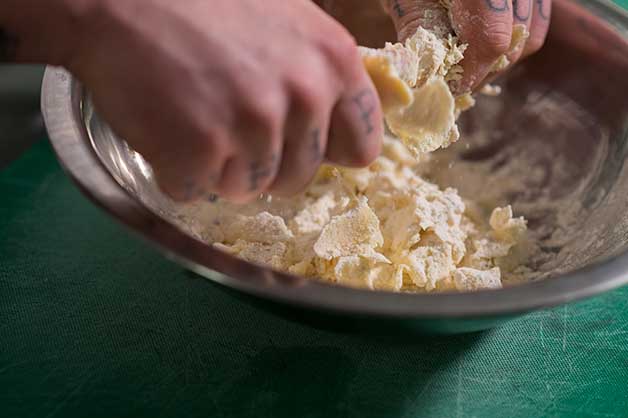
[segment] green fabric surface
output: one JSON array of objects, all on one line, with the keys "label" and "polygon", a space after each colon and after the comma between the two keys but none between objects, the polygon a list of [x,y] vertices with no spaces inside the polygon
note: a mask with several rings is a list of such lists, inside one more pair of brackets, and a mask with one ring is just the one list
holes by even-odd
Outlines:
[{"label": "green fabric surface", "polygon": [[134,237],[80,195],[58,166],[47,143],[42,141],[0,175],[0,410],[5,417],[246,417],[530,417],[534,416],[619,417],[628,414],[628,287],[590,300],[528,315],[501,328],[479,334],[405,341],[323,331],[283,319],[248,305],[219,286],[185,272]]}]

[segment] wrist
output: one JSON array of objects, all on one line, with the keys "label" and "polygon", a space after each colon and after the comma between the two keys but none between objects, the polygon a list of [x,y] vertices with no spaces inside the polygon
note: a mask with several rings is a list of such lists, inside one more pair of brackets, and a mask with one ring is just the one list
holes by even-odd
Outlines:
[{"label": "wrist", "polygon": [[44,63],[56,65],[67,65],[79,48],[88,30],[90,17],[101,0],[3,0],[0,4],[0,40],[4,44],[0,45],[0,60],[27,63]]}]

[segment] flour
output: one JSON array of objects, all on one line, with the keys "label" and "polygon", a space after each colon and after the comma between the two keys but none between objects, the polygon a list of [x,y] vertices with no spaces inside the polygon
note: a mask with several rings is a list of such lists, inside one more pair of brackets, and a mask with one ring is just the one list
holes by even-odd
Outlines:
[{"label": "flour", "polygon": [[[603,192],[593,193],[595,181],[598,177],[608,151],[604,133],[586,112],[568,98],[556,93],[539,92],[532,90],[522,102],[513,105],[517,112],[505,107],[500,97],[487,97],[479,101],[477,109],[467,117],[467,125],[475,127],[465,131],[465,142],[432,155],[429,161],[421,165],[421,174],[442,187],[456,187],[468,206],[472,206],[483,217],[496,206],[511,204],[518,214],[523,215],[528,221],[529,226],[525,242],[517,246],[516,266],[502,281],[506,285],[545,278],[576,269],[590,262],[591,256],[587,256],[583,248],[598,241],[595,229],[588,227],[588,220],[603,197]],[[590,133],[590,138],[599,138],[586,158],[567,155],[564,151],[574,147],[569,145],[574,138],[582,135],[582,131]],[[516,137],[504,138],[499,126],[506,126]],[[519,129],[518,124],[535,123],[534,129]]]}]

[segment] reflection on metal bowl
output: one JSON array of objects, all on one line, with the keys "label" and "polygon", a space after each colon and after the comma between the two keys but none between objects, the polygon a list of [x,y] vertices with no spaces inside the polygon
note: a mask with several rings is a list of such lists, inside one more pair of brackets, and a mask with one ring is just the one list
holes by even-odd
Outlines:
[{"label": "reflection on metal bowl", "polygon": [[[108,213],[159,248],[167,256],[200,275],[239,291],[247,298],[288,316],[367,330],[452,333],[486,329],[516,315],[590,296],[628,283],[628,122],[628,15],[606,1],[556,2],[553,25],[546,48],[505,77],[502,97],[480,99],[478,107],[463,118],[463,143],[436,155],[435,164],[445,161],[450,169],[437,171],[432,181],[458,187],[464,196],[503,202],[512,201],[517,212],[529,218],[531,230],[541,243],[543,255],[533,261],[535,268],[549,278],[504,289],[461,294],[399,294],[342,288],[282,273],[236,259],[210,247],[179,230],[172,221],[174,207],[159,191],[141,159],[115,136],[93,108],[83,87],[63,69],[47,68],[42,93],[43,111],[50,138],[61,164],[85,194]],[[485,181],[467,182],[473,176],[483,176]]]}]

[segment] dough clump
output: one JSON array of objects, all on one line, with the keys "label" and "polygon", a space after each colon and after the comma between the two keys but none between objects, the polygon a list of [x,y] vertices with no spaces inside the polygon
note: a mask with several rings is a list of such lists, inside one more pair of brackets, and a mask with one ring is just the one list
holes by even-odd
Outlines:
[{"label": "dough clump", "polygon": [[[403,43],[387,43],[383,49],[361,48],[364,63],[379,93],[388,128],[396,136],[416,155],[424,154],[446,147],[459,139],[460,135],[456,124],[456,120],[460,110],[447,82],[460,79],[462,72],[460,64],[466,45],[458,45],[457,38],[450,34],[445,40],[432,32],[420,27],[414,35]],[[467,94],[466,101],[471,98]]]}]

